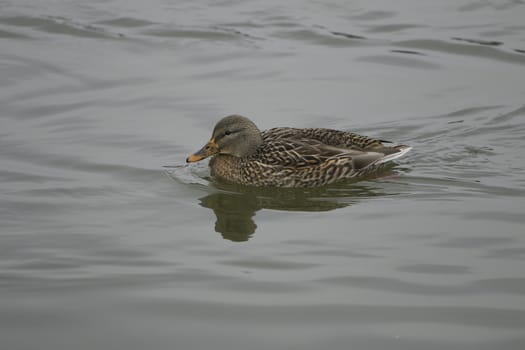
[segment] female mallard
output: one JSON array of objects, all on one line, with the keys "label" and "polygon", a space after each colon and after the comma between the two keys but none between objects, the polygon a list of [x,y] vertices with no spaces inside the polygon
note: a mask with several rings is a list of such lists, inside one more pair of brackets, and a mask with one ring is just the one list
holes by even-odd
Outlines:
[{"label": "female mallard", "polygon": [[309,128],[303,129],[284,127],[274,128],[261,132],[251,120],[239,115],[229,115],[216,124],[210,141],[200,150],[186,159],[187,162],[196,162],[213,155],[209,164],[212,175],[234,183],[257,186],[300,187],[316,187],[347,179],[360,177],[378,170],[384,163],[400,157],[412,148],[404,145],[384,146],[381,140],[342,131],[320,128]]}]

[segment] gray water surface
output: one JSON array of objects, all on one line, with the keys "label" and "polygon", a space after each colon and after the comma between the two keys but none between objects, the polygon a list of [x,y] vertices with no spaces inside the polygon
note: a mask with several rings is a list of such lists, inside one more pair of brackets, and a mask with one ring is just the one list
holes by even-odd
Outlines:
[{"label": "gray water surface", "polygon": [[[51,1],[0,1],[0,343],[7,349],[525,349],[525,50],[525,5],[520,1],[286,1]],[[205,162],[187,166],[183,160],[207,141],[217,119],[234,112],[249,116],[262,130],[273,126],[326,127],[349,130],[413,146],[413,150],[379,177],[315,189],[255,189],[221,183],[211,179]]]}]

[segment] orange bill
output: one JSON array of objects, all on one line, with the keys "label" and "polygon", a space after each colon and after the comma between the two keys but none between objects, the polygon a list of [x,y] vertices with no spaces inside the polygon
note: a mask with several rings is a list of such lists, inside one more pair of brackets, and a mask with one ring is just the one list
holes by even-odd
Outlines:
[{"label": "orange bill", "polygon": [[218,153],[218,149],[217,144],[216,144],[214,139],[212,138],[205,146],[195,153],[187,157],[186,162],[190,163],[191,162],[195,162],[200,161],[204,159],[217,153]]}]

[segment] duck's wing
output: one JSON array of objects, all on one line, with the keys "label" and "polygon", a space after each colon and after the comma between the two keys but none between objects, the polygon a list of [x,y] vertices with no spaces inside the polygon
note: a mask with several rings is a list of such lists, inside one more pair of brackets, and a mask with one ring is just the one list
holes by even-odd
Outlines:
[{"label": "duck's wing", "polygon": [[318,128],[300,128],[278,127],[263,131],[262,134],[263,140],[268,141],[282,139],[307,139],[316,140],[326,145],[345,149],[364,150],[372,150],[387,147],[382,144],[391,142],[349,132],[334,129]]},{"label": "duck's wing", "polygon": [[297,168],[316,167],[316,166],[323,167],[327,165],[348,166],[358,170],[378,162],[385,157],[384,153],[346,149],[332,146],[311,138],[277,138],[263,143],[256,154],[252,156],[252,160],[269,165],[281,167]]}]

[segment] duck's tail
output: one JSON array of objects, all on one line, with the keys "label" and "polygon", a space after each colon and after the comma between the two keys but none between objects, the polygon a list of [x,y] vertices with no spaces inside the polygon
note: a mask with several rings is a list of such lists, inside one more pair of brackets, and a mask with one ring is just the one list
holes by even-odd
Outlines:
[{"label": "duck's tail", "polygon": [[374,162],[374,165],[377,165],[385,163],[401,157],[407,153],[412,149],[412,147],[403,145],[395,146],[396,150],[397,148],[397,152],[387,154],[383,157]]}]

